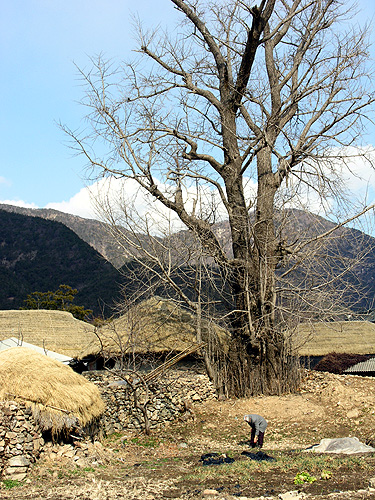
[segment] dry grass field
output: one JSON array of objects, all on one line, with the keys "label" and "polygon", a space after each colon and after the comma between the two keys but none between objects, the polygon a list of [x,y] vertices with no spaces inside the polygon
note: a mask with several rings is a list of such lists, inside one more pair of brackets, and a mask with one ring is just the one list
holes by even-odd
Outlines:
[{"label": "dry grass field", "polygon": [[[306,372],[300,393],[292,395],[209,402],[194,405],[194,417],[187,421],[176,422],[147,436],[125,433],[108,436],[102,444],[93,446],[85,466],[77,467],[72,459],[48,456],[36,464],[25,482],[21,484],[2,483],[0,497],[5,500],[61,499],[100,500],[153,500],[173,498],[183,500],[204,498],[222,500],[279,498],[280,494],[297,490],[311,500],[375,499],[375,491],[368,491],[369,480],[375,477],[375,454],[345,455],[330,455],[306,453],[301,451],[327,437],[357,436],[362,442],[375,443],[375,379],[352,376],[341,376],[316,372]],[[248,449],[249,428],[243,421],[243,415],[250,412],[263,414],[269,422],[263,451],[276,460],[270,462],[257,462],[241,454]],[[229,464],[202,466],[200,455],[213,452],[223,454],[236,460]],[[296,475],[306,473],[305,477],[317,479],[310,483],[295,484]]]}]

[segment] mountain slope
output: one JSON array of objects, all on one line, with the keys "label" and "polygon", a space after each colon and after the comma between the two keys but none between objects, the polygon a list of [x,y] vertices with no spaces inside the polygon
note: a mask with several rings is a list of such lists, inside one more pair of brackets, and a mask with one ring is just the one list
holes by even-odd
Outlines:
[{"label": "mountain slope", "polygon": [[19,308],[28,294],[37,291],[56,290],[60,284],[67,284],[79,290],[74,303],[94,310],[95,314],[101,314],[103,307],[108,315],[113,301],[119,297],[119,289],[122,279],[120,273],[95,250],[62,223],[0,210],[0,278],[2,285],[0,289],[0,309],[6,309]]},{"label": "mountain slope", "polygon": [[39,217],[45,219],[62,223],[77,234],[79,238],[89,244],[116,268],[120,268],[125,262],[128,256],[124,255],[124,250],[119,248],[115,241],[110,236],[106,224],[94,219],[87,219],[77,216],[69,214],[52,209],[33,209],[3,204],[0,204],[0,210],[4,210],[10,212],[35,217]]}]

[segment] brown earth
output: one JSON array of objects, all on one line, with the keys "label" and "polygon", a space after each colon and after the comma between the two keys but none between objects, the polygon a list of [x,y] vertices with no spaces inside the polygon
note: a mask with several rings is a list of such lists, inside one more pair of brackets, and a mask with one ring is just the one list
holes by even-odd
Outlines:
[{"label": "brown earth", "polygon": [[[183,500],[209,498],[228,500],[258,498],[277,498],[281,494],[295,490],[305,494],[312,500],[375,499],[375,491],[368,488],[370,479],[375,478],[375,453],[351,455],[329,455],[306,453],[301,451],[325,438],[356,436],[362,441],[375,446],[375,378],[344,376],[315,372],[306,372],[300,393],[278,397],[261,397],[237,400],[213,401],[194,405],[194,414],[189,419],[172,424],[147,436],[128,433],[110,436],[100,445],[94,445],[87,463],[78,468],[72,459],[47,457],[36,464],[25,482],[10,489],[3,483],[0,495],[4,500],[48,499],[113,500],[152,500],[172,498]],[[276,460],[272,462],[257,462],[241,454],[248,450],[249,427],[242,421],[245,413],[259,413],[269,421],[263,452]],[[203,466],[200,460],[201,455],[212,451],[236,459],[230,464]],[[315,482],[296,485],[293,480],[302,471],[316,478]]]}]

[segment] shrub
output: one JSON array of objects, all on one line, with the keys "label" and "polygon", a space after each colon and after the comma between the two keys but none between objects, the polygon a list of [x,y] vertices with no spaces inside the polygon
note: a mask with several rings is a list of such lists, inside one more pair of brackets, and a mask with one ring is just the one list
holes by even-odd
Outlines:
[{"label": "shrub", "polygon": [[317,364],[314,368],[314,370],[328,372],[337,374],[341,374],[348,368],[360,362],[366,361],[370,356],[364,355],[332,352],[323,357]]}]

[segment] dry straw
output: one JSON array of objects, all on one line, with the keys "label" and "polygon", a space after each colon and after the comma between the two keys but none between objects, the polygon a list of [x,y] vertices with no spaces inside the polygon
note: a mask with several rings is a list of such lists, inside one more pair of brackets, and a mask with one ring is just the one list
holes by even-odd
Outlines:
[{"label": "dry straw", "polygon": [[331,352],[361,354],[375,354],[375,325],[367,321],[340,321],[336,322],[320,322],[308,324],[307,323],[299,325],[295,334],[295,345],[300,356],[323,356]]},{"label": "dry straw", "polygon": [[104,412],[105,407],[97,387],[75,372],[69,367],[55,360],[24,347],[15,347],[0,352],[0,400],[10,400],[21,401],[32,409],[34,416],[43,430],[50,431],[54,434],[68,431],[76,427],[84,428],[95,422]]},{"label": "dry straw", "polygon": [[87,353],[87,346],[95,340],[94,327],[88,323],[75,319],[70,312],[47,310],[2,310],[0,313],[0,341],[13,337],[46,349],[52,351],[74,358],[81,359]]},{"label": "dry straw", "polygon": [[227,336],[226,331],[213,323],[202,319],[201,328],[201,339],[197,339],[197,316],[183,309],[172,301],[155,297],[135,306],[126,313],[98,330],[98,340],[88,347],[88,351],[98,354],[102,348],[107,356],[115,356],[124,353],[156,353],[172,351],[181,352],[190,347],[197,344],[201,340],[206,343],[214,338],[224,343]]}]

